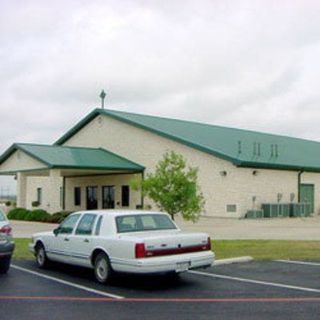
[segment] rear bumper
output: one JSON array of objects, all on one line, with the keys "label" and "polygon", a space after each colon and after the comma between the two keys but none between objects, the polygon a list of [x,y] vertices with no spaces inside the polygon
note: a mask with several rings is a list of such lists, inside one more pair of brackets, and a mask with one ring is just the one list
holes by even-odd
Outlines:
[{"label": "rear bumper", "polygon": [[128,260],[120,259],[111,259],[111,263],[112,267],[115,271],[142,274],[146,274],[165,273],[174,272],[178,273],[189,270],[194,269],[212,266],[213,265],[215,256],[213,252],[209,251],[204,251],[202,252],[191,253],[185,254],[173,255],[158,257],[151,258],[133,259]]},{"label": "rear bumper", "polygon": [[0,259],[8,257],[11,257],[13,253],[15,247],[14,243],[10,242],[8,242],[8,243],[4,245],[0,245]]}]

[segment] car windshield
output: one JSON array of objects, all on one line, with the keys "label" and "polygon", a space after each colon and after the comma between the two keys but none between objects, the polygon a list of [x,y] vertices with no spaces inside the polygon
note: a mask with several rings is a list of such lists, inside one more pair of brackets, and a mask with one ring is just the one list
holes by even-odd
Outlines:
[{"label": "car windshield", "polygon": [[6,221],[6,218],[3,212],[0,210],[0,221]]},{"label": "car windshield", "polygon": [[134,215],[120,216],[116,217],[116,221],[117,229],[118,233],[132,232],[147,231],[166,230],[171,229],[176,229],[176,227],[169,217],[164,214],[141,214],[139,215]]}]

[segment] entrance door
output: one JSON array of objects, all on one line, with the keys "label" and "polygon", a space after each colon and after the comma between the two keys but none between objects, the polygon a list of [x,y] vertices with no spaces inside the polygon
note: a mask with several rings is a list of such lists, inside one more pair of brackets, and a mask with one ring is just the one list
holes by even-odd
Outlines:
[{"label": "entrance door", "polygon": [[93,210],[98,208],[97,193],[97,186],[88,186],[86,189],[86,201],[87,199],[86,204],[87,202],[86,209],[89,210]]},{"label": "entrance door", "polygon": [[301,184],[300,187],[300,202],[305,203],[309,203],[311,206],[311,213],[314,212],[314,185],[312,184]]},{"label": "entrance door", "polygon": [[102,208],[105,209],[110,209],[115,208],[115,190],[114,186],[103,186],[102,189]]}]

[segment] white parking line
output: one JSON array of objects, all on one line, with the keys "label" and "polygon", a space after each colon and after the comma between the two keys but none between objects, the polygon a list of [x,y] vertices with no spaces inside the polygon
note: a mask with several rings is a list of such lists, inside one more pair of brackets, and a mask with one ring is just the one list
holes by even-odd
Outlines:
[{"label": "white parking line", "polygon": [[11,267],[18,270],[34,275],[39,277],[57,282],[68,286],[83,290],[88,292],[107,297],[118,299],[122,299],[125,297],[97,290],[80,285],[54,277],[46,275],[15,265],[11,264]]},{"label": "white parking line", "polygon": [[278,283],[262,281],[243,278],[235,277],[210,273],[208,273],[197,271],[187,271],[190,273],[199,275],[207,277],[224,279],[237,281],[249,283],[257,284],[282,288],[297,290],[302,291],[320,293],[320,289],[309,288],[296,286],[289,285]]},{"label": "white parking line", "polygon": [[305,265],[316,266],[320,266],[320,263],[310,262],[301,261],[287,260],[274,260],[275,262],[279,262],[291,264],[298,264]]}]

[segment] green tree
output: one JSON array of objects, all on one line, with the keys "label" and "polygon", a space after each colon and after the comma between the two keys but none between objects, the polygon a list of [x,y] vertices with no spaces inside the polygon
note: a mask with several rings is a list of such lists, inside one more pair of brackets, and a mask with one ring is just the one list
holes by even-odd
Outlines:
[{"label": "green tree", "polygon": [[131,186],[135,189],[141,189],[142,194],[152,199],[161,210],[169,213],[173,220],[176,213],[181,213],[183,218],[195,222],[198,220],[200,212],[203,210],[205,202],[204,198],[197,183],[198,168],[187,167],[185,160],[181,155],[172,151],[164,154],[163,159],[158,162],[155,172],[148,174],[144,180],[140,181],[136,180],[132,181]]}]

